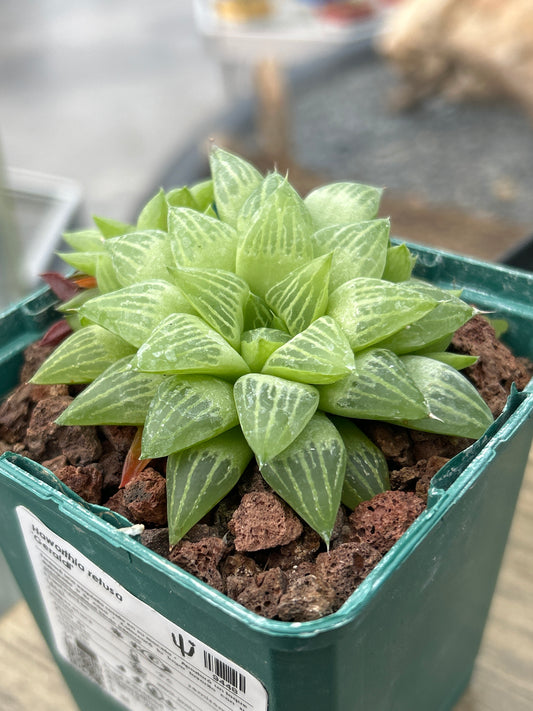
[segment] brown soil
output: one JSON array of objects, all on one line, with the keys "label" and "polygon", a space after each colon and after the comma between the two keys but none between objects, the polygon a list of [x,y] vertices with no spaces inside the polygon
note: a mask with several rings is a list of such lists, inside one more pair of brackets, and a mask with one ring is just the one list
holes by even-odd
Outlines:
[{"label": "brown soil", "polygon": [[[79,387],[29,385],[27,381],[51,351],[34,343],[27,351],[20,384],[0,406],[0,452],[16,451],[44,464],[72,489],[90,503],[103,504],[134,522],[146,526],[140,540],[148,547],[255,612],[269,618],[290,621],[314,620],[337,610],[424,509],[431,477],[452,457],[470,444],[472,440],[421,433],[380,422],[357,422],[384,453],[389,465],[392,490],[359,505],[354,512],[340,506],[329,552],[321,540],[268,486],[253,463],[231,493],[175,546],[169,549],[166,507],[165,459],[154,460],[123,489],[118,489],[124,460],[136,430],[131,427],[59,427],[53,422],[79,391]],[[513,380],[521,390],[529,380],[532,369],[497,340],[489,322],[477,315],[456,334],[451,348],[459,352],[480,355],[478,363],[465,371],[497,416],[501,412]]]}]

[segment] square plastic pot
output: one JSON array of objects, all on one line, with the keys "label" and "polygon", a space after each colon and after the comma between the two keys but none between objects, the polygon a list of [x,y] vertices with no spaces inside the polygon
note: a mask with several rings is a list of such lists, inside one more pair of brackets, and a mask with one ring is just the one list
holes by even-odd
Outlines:
[{"label": "square plastic pot", "polygon": [[[0,459],[0,542],[9,565],[81,710],[117,711],[126,708],[136,711],[267,711],[441,711],[450,710],[467,685],[479,647],[533,435],[531,382],[524,393],[512,392],[504,413],[475,445],[453,459],[434,477],[427,508],[337,613],[313,622],[289,623],[261,618],[141,545],[136,539],[137,529],[105,509],[84,504],[41,466],[9,452]],[[533,357],[533,275],[412,245],[418,255],[417,274],[443,287],[464,287],[463,297],[510,324],[505,338],[517,354]],[[0,322],[3,390],[13,387],[23,351],[53,317],[52,298],[43,291],[4,315]]]}]

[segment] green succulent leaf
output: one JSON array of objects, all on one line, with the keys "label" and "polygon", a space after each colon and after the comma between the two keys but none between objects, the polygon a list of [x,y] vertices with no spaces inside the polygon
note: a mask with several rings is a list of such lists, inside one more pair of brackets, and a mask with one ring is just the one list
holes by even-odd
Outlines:
[{"label": "green succulent leaf", "polygon": [[244,309],[250,294],[249,288],[245,281],[231,272],[218,269],[206,269],[174,268],[172,272],[173,277],[193,307],[204,320],[227,340],[234,349],[239,350],[244,323]]},{"label": "green succulent leaf", "polygon": [[60,344],[51,355],[41,366],[31,380],[32,383],[45,384],[64,383],[68,384],[77,383],[90,383],[117,360],[134,353],[135,348],[114,334],[96,325],[92,325],[75,332]]},{"label": "green succulent leaf", "polygon": [[85,289],[79,292],[71,299],[56,306],[56,310],[61,313],[65,314],[66,317],[75,316],[77,319],[77,312],[85,302],[100,295],[100,292],[98,288],[93,288],[89,289]]},{"label": "green succulent leaf", "polygon": [[300,433],[316,411],[319,397],[316,389],[306,384],[294,382],[268,375],[252,373],[239,378],[234,387],[234,397],[242,430],[260,465],[268,461],[284,450]]},{"label": "green succulent leaf", "polygon": [[127,286],[152,279],[168,279],[168,266],[173,264],[168,234],[160,230],[145,230],[124,235],[106,240],[105,247],[111,257],[116,276],[119,281],[123,286]]},{"label": "green succulent leaf", "polygon": [[290,273],[268,291],[265,298],[267,303],[276,314],[283,319],[291,335],[296,335],[305,329],[314,321],[325,313],[328,301],[328,294],[329,276],[332,258],[332,253],[317,258]]},{"label": "green succulent leaf", "polygon": [[237,251],[236,273],[247,281],[252,291],[263,298],[268,290],[292,271],[308,263],[312,257],[312,246],[309,238],[313,230],[310,216],[301,198],[287,181],[274,172],[265,179],[265,184],[272,184],[274,188],[268,198],[257,211],[254,219],[240,240]]},{"label": "green succulent leaf", "polygon": [[250,371],[247,364],[236,350],[232,348],[224,338],[197,316],[181,313],[176,313],[167,317],[153,332],[145,343],[140,347],[135,360],[135,367],[142,371],[178,374],[187,374],[192,373],[213,375],[231,379],[235,379]]},{"label": "green succulent leaf", "polygon": [[339,182],[323,186],[312,191],[305,199],[305,203],[312,217],[316,230],[333,225],[348,224],[374,219],[377,214],[382,194],[382,190],[374,187],[352,182]]},{"label": "green succulent leaf", "polygon": [[174,208],[191,208],[195,210],[199,207],[195,199],[190,191],[186,186],[169,191],[166,195],[164,190],[160,189],[158,193],[145,205],[140,214],[138,219],[137,226],[137,231],[154,230],[160,230],[166,232],[168,229],[168,219],[169,209]]},{"label": "green succulent leaf", "polygon": [[424,356],[441,362],[451,366],[457,370],[462,370],[475,364],[478,360],[478,356],[449,352],[424,352]]},{"label": "green succulent leaf", "polygon": [[176,312],[193,311],[189,303],[178,288],[162,280],[151,280],[114,291],[110,293],[101,295],[83,304],[79,311],[82,316],[114,333],[133,345],[138,347],[144,343],[152,332],[165,317]]},{"label": "green succulent leaf", "polygon": [[233,228],[217,219],[187,208],[171,208],[168,215],[170,242],[172,253],[176,264],[182,267],[209,268],[216,268],[228,271],[235,271],[235,264],[237,244],[237,233]]},{"label": "green succulent leaf", "polygon": [[282,377],[301,382],[313,384],[333,383],[350,373],[354,368],[354,356],[349,343],[342,330],[332,318],[325,316],[316,320],[304,331],[293,338],[273,352],[264,365],[262,372],[271,375]]},{"label": "green succulent leaf", "polygon": [[403,364],[423,394],[428,405],[430,416],[418,419],[408,418],[400,423],[408,428],[447,435],[478,439],[493,422],[492,413],[473,385],[452,366],[424,356],[410,355],[400,358]]},{"label": "green succulent leaf", "polygon": [[66,313],[79,310],[84,303],[100,295],[98,288],[91,288],[89,289],[84,289],[80,291],[73,297],[67,301],[61,303],[56,306],[56,310],[62,313]]},{"label": "green succulent leaf", "polygon": [[209,159],[212,177],[216,208],[221,220],[234,227],[236,226],[239,213],[244,203],[252,192],[262,182],[262,176],[252,165],[243,159],[220,148],[216,147],[211,151]]},{"label": "green succulent leaf", "polygon": [[272,313],[264,301],[264,300],[252,292],[251,291],[244,310],[244,331],[247,331],[259,328],[268,327],[271,325],[272,317]]},{"label": "green succulent leaf", "polygon": [[238,425],[238,417],[233,398],[233,386],[227,382],[210,376],[192,375],[187,377],[181,376],[170,376],[161,383],[150,404],[143,432],[141,459],[163,457],[214,437]]},{"label": "green succulent leaf", "polygon": [[315,255],[320,255],[333,252],[329,287],[332,292],[342,284],[356,277],[368,277],[381,278],[384,270],[391,222],[387,219],[377,219],[345,225],[335,225],[323,228],[314,233],[312,237]]},{"label": "green succulent leaf", "polygon": [[80,252],[100,252],[104,249],[103,244],[104,239],[101,233],[97,230],[93,230],[87,229],[63,234],[62,236],[64,241],[75,251]]},{"label": "green succulent leaf", "polygon": [[267,481],[329,544],[341,497],[350,508],[389,487],[385,455],[352,423],[351,418],[382,420],[430,432],[479,438],[493,420],[489,409],[470,383],[456,371],[475,363],[475,357],[447,351],[456,330],[476,311],[460,300],[460,292],[446,291],[411,278],[416,259],[405,244],[391,244],[389,219],[377,218],[382,190],[353,182],[336,183],[313,190],[304,201],[284,177],[275,171],[264,178],[250,163],[217,147],[210,154],[211,178],[187,187],[159,191],[142,209],[135,226],[95,216],[96,229],[67,233],[64,238],[73,251],[60,256],[75,269],[96,278],[97,288],[81,293],[60,308],[75,331],[38,370],[33,380],[40,383],[75,382],[89,383],[58,419],[60,425],[132,425],[143,427],[142,458],[166,457],[170,540],[174,544],[234,486],[254,453]]},{"label": "green succulent leaf", "polygon": [[100,253],[98,256],[95,275],[99,290],[102,294],[112,292],[122,288],[122,283],[118,280],[110,254],[104,253]]},{"label": "green succulent leaf", "polygon": [[202,519],[236,484],[253,456],[252,452],[239,428],[235,428],[207,441],[170,455],[167,462],[166,478],[167,482],[167,501],[169,536],[170,545],[175,545],[193,525]]},{"label": "green succulent leaf", "polygon": [[320,387],[320,408],[330,413],[352,418],[384,420],[399,420],[425,417],[428,413],[428,407],[415,379],[403,365],[399,357],[390,351],[379,348],[375,348],[355,354],[355,370],[347,376],[333,384]]},{"label": "green succulent leaf", "polygon": [[266,175],[250,194],[239,212],[237,224],[237,230],[240,234],[245,233],[253,222],[260,218],[260,214],[262,210],[269,202],[276,191],[287,181],[285,177],[275,171]]},{"label": "green succulent leaf", "polygon": [[474,308],[452,294],[430,284],[414,281],[403,284],[411,289],[436,300],[437,306],[417,321],[406,326],[390,337],[381,341],[379,346],[391,350],[398,354],[404,354],[419,350],[440,339],[442,335],[452,333],[469,320],[475,312]]},{"label": "green succulent leaf", "polygon": [[[182,188],[177,188],[170,191],[166,194],[166,201],[168,208],[190,208],[194,210],[199,210],[199,205],[191,191],[188,187],[180,187]],[[168,209],[167,211],[167,221],[168,219]]]},{"label": "green succulent leaf", "polygon": [[453,333],[448,333],[450,334],[445,334],[430,343],[426,344],[426,346],[417,350],[417,355],[426,355],[426,353],[430,353],[443,352],[447,349],[451,342],[453,337]]},{"label": "green succulent leaf", "polygon": [[90,251],[88,252],[69,252],[65,253],[59,252],[57,254],[62,260],[82,273],[92,276],[96,275],[99,253],[94,251]]},{"label": "green succulent leaf", "polygon": [[241,355],[249,366],[251,371],[259,372],[271,354],[290,339],[290,335],[283,331],[277,329],[265,328],[257,328],[243,333],[241,343]]},{"label": "green succulent leaf", "polygon": [[334,417],[333,421],[343,440],[346,450],[347,458],[346,471],[342,493],[342,503],[352,510],[363,501],[369,500],[378,494],[390,489],[388,465],[384,454],[352,421],[344,418]]},{"label": "green succulent leaf", "polygon": [[330,297],[327,314],[337,321],[347,336],[353,351],[361,350],[375,344],[426,315],[436,306],[437,301],[429,296],[402,284],[397,284],[377,279],[360,277],[344,283]]},{"label": "green succulent leaf", "polygon": [[343,441],[338,431],[328,418],[321,413],[316,413],[298,437],[279,455],[271,459],[261,467],[261,473],[267,482],[322,538],[328,546],[340,504],[346,465],[346,452]]},{"label": "green succulent leaf", "polygon": [[497,338],[501,338],[503,334],[507,332],[509,328],[509,323],[506,319],[502,319],[492,318],[485,317],[493,327]]},{"label": "green succulent leaf", "polygon": [[156,195],[150,199],[140,212],[137,223],[137,231],[156,230],[167,231],[167,219],[168,205],[164,190],[160,189]]},{"label": "green succulent leaf", "polygon": [[58,425],[143,425],[151,402],[164,376],[137,372],[131,366],[131,355],[117,361],[81,392],[56,421]]},{"label": "green succulent leaf", "polygon": [[214,186],[212,178],[202,181],[195,184],[190,188],[190,192],[196,203],[199,211],[203,212],[212,206],[215,200],[214,193]]},{"label": "green succulent leaf", "polygon": [[288,329],[287,326],[283,320],[278,316],[274,314],[272,317],[270,324],[270,327],[288,333]]},{"label": "green succulent leaf", "polygon": [[409,280],[415,265],[417,257],[413,255],[405,244],[392,246],[387,249],[386,256],[386,261],[382,279],[393,282],[401,282]]},{"label": "green succulent leaf", "polygon": [[203,212],[202,214],[212,218],[219,219],[217,214],[213,202],[213,204],[209,205]]},{"label": "green succulent leaf", "polygon": [[129,224],[108,218],[104,218],[96,216],[93,216],[93,220],[98,228],[102,236],[106,239],[124,235],[125,234],[136,231],[135,227]]}]

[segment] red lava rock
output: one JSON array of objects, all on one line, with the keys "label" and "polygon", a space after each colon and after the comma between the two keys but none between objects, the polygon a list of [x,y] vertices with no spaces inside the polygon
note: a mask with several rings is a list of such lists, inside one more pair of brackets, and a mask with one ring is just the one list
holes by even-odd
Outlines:
[{"label": "red lava rock", "polygon": [[344,544],[358,539],[357,535],[350,523],[348,519],[347,522],[342,528],[338,536],[335,540],[331,542],[330,549],[334,549]]},{"label": "red lava rock", "polygon": [[218,568],[219,564],[228,551],[227,546],[221,538],[209,537],[196,542],[183,541],[173,548],[168,558],[174,563],[220,591],[224,592],[224,588],[222,576]]},{"label": "red lava rock", "polygon": [[8,443],[0,440],[0,455],[6,452],[13,452],[29,458],[31,458],[30,453],[26,450],[22,442]]},{"label": "red lava rock", "polygon": [[451,458],[471,445],[474,440],[465,438],[448,436],[443,435],[412,430],[409,434],[412,441],[412,448],[415,458],[415,463],[421,459],[429,460],[433,456]]},{"label": "red lava rock", "polygon": [[367,435],[383,452],[387,460],[391,463],[400,467],[412,465],[416,461],[413,455],[411,440],[407,429],[382,422],[366,421],[360,423],[361,427]]},{"label": "red lava rock", "polygon": [[229,530],[235,535],[235,548],[239,551],[256,551],[287,544],[296,539],[302,533],[303,527],[301,522],[291,509],[277,496],[273,493],[267,492],[251,492],[243,496],[240,504],[229,523]]},{"label": "red lava rock", "polygon": [[40,401],[33,410],[27,430],[25,439],[25,443],[28,449],[35,458],[41,459],[45,457],[49,459],[62,454],[59,446],[57,442],[57,436],[60,426],[55,424],[55,420],[68,406],[72,402],[72,398],[66,396],[58,398],[51,398]]},{"label": "red lava rock", "polygon": [[69,463],[65,455],[59,455],[49,460],[44,460],[42,463],[43,466],[47,468],[54,473],[61,469],[68,467]]},{"label": "red lava rock", "polygon": [[131,514],[124,500],[125,496],[124,489],[120,489],[105,502],[105,506],[112,511],[121,515],[127,519],[127,520],[131,520],[132,518]]},{"label": "red lava rock", "polygon": [[281,597],[286,591],[287,587],[287,576],[285,572],[278,568],[274,568],[257,574],[247,587],[237,596],[237,602],[254,612],[267,618],[274,618],[278,616],[278,608]]},{"label": "red lava rock", "polygon": [[23,443],[17,442],[12,444],[6,445],[6,448],[2,451],[10,451],[31,459],[31,455],[26,449]]},{"label": "red lava rock", "polygon": [[205,538],[218,535],[218,528],[215,526],[211,526],[208,524],[200,522],[194,525],[187,533],[185,537],[188,540],[192,542],[197,542]]},{"label": "red lava rock", "polygon": [[145,529],[141,534],[141,543],[163,557],[168,558],[170,550],[169,541],[169,531],[167,527],[161,528]]},{"label": "red lava rock", "polygon": [[349,518],[351,524],[359,539],[378,549],[382,555],[388,551],[425,508],[424,502],[412,492],[394,491],[386,491],[373,497],[370,501],[366,501],[359,504]]},{"label": "red lava rock", "polygon": [[[390,471],[389,474],[391,490],[414,491],[416,487],[416,484],[419,478],[419,475],[417,467],[418,463],[417,464]],[[424,462],[428,460],[420,460]]]},{"label": "red lava rock", "polygon": [[321,544],[321,540],[320,535],[305,524],[303,534],[295,540],[271,552],[268,559],[268,567],[273,568],[278,567],[286,571],[305,562],[313,559]]},{"label": "red lava rock", "polygon": [[331,586],[310,570],[302,566],[305,570],[295,571],[289,576],[286,592],[281,595],[277,608],[277,617],[284,621],[302,622],[320,618],[335,611],[336,596]]},{"label": "red lava rock", "polygon": [[213,513],[212,522],[216,528],[219,536],[222,537],[228,533],[230,522],[240,502],[239,496],[234,493],[236,492],[232,492],[227,496],[221,500]]},{"label": "red lava rock", "polygon": [[285,571],[287,575],[287,579],[289,583],[292,581],[302,577],[306,575],[316,575],[316,563],[314,559],[309,561],[304,561],[299,564],[295,565],[291,568]]},{"label": "red lava rock", "polygon": [[98,462],[103,474],[103,485],[104,491],[108,491],[117,490],[120,484],[124,459],[117,451],[113,450],[101,456]]},{"label": "red lava rock", "polygon": [[67,385],[61,384],[43,385],[35,384],[29,384],[29,395],[33,403],[36,403],[44,399],[65,396],[69,396],[69,389]]},{"label": "red lava rock", "polygon": [[33,403],[31,396],[31,385],[21,385],[14,390],[4,402],[0,403],[0,439],[9,444],[21,441],[24,437],[28,424]]},{"label": "red lava rock", "polygon": [[[34,406],[27,428],[24,441],[32,456],[38,460],[51,459],[63,454],[73,466],[86,465],[98,459],[102,451],[101,443],[98,438],[96,428],[89,426],[58,426],[55,421],[73,400],[66,394],[42,399]],[[34,386],[22,386],[30,389]]]},{"label": "red lava rock", "polygon": [[395,489],[413,491],[426,502],[430,484],[433,477],[449,460],[448,458],[439,456],[431,456],[428,460],[422,459],[413,467],[400,470],[391,474],[391,486]]},{"label": "red lava rock", "polygon": [[334,541],[341,535],[343,528],[348,522],[348,518],[345,509],[342,504],[339,508],[331,535],[330,543]]},{"label": "red lava rock", "polygon": [[24,363],[20,375],[20,383],[27,383],[33,376],[38,369],[55,348],[55,345],[42,345],[37,341],[26,348],[24,354]]},{"label": "red lava rock", "polygon": [[410,491],[416,491],[417,495],[421,495],[418,490],[418,484],[424,481],[423,487],[421,483],[420,492],[426,491],[420,496],[427,499],[427,492],[431,479],[441,467],[448,462],[449,458],[438,456],[432,456],[428,459],[422,459],[413,466],[400,469],[391,472],[390,475],[391,488],[395,490]]},{"label": "red lava rock", "polygon": [[96,465],[90,465],[79,467],[68,465],[57,469],[54,473],[57,477],[73,491],[89,503],[97,504],[101,504],[102,500],[102,476],[101,472]]},{"label": "red lava rock", "polygon": [[238,492],[240,496],[256,491],[265,492],[271,492],[272,490],[262,476],[258,466],[255,462],[252,467],[251,465],[244,473],[239,480],[238,485]]},{"label": "red lava rock", "polygon": [[451,346],[454,351],[479,356],[478,362],[463,371],[475,386],[489,406],[494,416],[499,415],[503,409],[510,391],[511,383],[515,382],[518,389],[523,389],[531,377],[531,372],[523,360],[516,358],[504,344],[497,339],[494,329],[488,320],[480,315],[476,315],[456,332],[452,340]]},{"label": "red lava rock", "polygon": [[104,437],[110,444],[113,450],[124,456],[127,454],[137,430],[137,428],[133,426],[125,426],[105,425],[98,428]]},{"label": "red lava rock", "polygon": [[377,549],[362,541],[341,543],[336,549],[319,554],[316,561],[316,572],[331,588],[334,594],[336,609],[341,606],[362,581],[379,561],[383,557]]},{"label": "red lava rock", "polygon": [[166,481],[160,474],[150,467],[147,468],[135,476],[133,480],[128,483],[124,489],[124,502],[129,512],[129,518],[135,522],[158,526],[165,526],[167,522]]},{"label": "red lava rock", "polygon": [[226,594],[235,600],[245,589],[252,580],[261,570],[258,564],[252,558],[241,553],[236,553],[227,557],[223,562],[220,568],[220,571],[225,581]]},{"label": "red lava rock", "polygon": [[58,428],[56,436],[56,440],[61,452],[65,455],[71,464],[76,465],[84,465],[98,460],[102,452],[102,446],[97,434],[96,428],[92,426],[63,426]]}]

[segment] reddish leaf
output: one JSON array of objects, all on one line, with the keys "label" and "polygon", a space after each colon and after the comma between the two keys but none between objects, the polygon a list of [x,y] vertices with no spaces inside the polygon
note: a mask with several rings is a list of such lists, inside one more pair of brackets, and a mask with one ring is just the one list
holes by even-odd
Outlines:
[{"label": "reddish leaf", "polygon": [[40,275],[42,279],[46,282],[53,292],[60,300],[64,302],[68,301],[76,295],[79,291],[79,286],[66,277],[57,272],[47,272]]},{"label": "reddish leaf", "polygon": [[45,346],[48,345],[57,345],[63,341],[66,337],[72,333],[72,329],[64,319],[56,322],[50,327],[39,341],[39,345]]},{"label": "reddish leaf", "polygon": [[144,470],[151,460],[152,459],[140,459],[143,428],[139,426],[125,459],[122,472],[122,476],[120,484],[120,488],[125,487],[136,475]]}]

